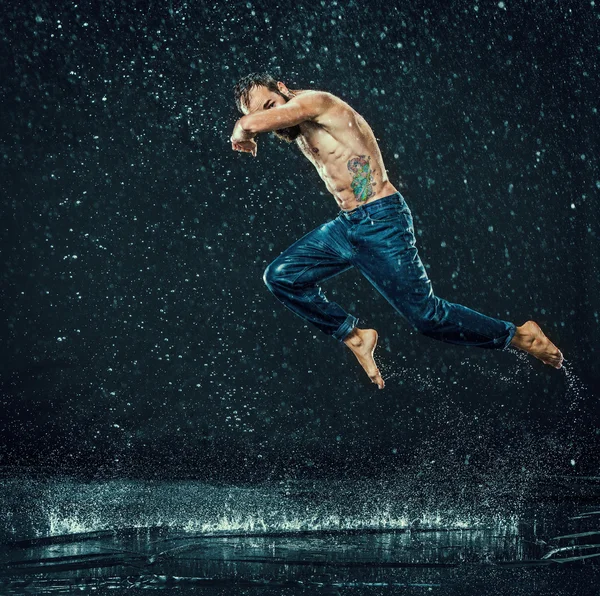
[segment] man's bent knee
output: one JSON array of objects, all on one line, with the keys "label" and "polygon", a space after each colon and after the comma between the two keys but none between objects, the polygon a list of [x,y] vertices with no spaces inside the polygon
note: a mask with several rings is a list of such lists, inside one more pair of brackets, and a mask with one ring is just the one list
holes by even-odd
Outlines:
[{"label": "man's bent knee", "polygon": [[273,291],[276,286],[281,286],[287,282],[285,271],[286,267],[284,263],[280,262],[276,259],[267,266],[263,274],[263,280],[270,291]]},{"label": "man's bent knee", "polygon": [[263,280],[268,289],[272,291],[275,280],[276,275],[274,271],[274,261],[265,268],[263,275]]}]

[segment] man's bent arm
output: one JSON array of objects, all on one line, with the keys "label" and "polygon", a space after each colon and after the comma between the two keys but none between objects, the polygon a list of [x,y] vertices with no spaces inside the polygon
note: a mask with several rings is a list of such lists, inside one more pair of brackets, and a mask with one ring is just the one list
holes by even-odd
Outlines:
[{"label": "man's bent arm", "polygon": [[243,116],[236,123],[233,136],[233,140],[248,140],[260,133],[287,128],[308,120],[313,120],[320,116],[329,106],[331,100],[326,93],[314,92],[293,98],[283,105]]},{"label": "man's bent arm", "polygon": [[231,139],[232,142],[241,142],[251,140],[255,137],[257,133],[251,133],[244,129],[242,125],[242,121],[245,117],[241,118],[235,123]]}]

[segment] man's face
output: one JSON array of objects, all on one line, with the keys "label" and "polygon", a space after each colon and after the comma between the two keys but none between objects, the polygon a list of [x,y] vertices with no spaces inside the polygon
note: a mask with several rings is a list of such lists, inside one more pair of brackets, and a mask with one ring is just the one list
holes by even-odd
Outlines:
[{"label": "man's face", "polygon": [[[254,87],[250,92],[248,106],[243,106],[243,110],[244,114],[254,113],[263,110],[271,109],[275,107],[283,105],[288,102],[291,97],[289,90],[280,82],[280,91],[272,91],[263,86]],[[277,137],[288,142],[294,141],[301,133],[299,125],[280,129],[272,131]]]}]

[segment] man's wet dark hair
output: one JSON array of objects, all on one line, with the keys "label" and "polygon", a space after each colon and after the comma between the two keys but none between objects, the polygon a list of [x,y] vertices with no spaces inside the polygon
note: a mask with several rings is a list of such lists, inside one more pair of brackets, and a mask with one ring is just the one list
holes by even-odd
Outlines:
[{"label": "man's wet dark hair", "polygon": [[237,108],[242,114],[242,104],[248,107],[249,95],[251,90],[256,87],[261,86],[265,86],[271,91],[281,94],[277,86],[277,81],[269,72],[255,72],[242,77],[236,84],[234,88],[234,95]]}]

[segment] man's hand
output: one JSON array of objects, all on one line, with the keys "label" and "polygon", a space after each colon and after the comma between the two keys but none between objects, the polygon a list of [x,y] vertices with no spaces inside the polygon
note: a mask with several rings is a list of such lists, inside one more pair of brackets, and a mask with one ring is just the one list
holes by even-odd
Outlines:
[{"label": "man's hand", "polygon": [[252,139],[247,140],[243,141],[235,141],[231,136],[232,149],[238,151],[251,153],[255,158],[257,153],[257,143]]},{"label": "man's hand", "polygon": [[232,148],[234,150],[251,153],[255,158],[257,150],[257,145],[253,138],[257,136],[244,130],[240,123],[241,119],[239,119],[235,124],[231,138]]}]

